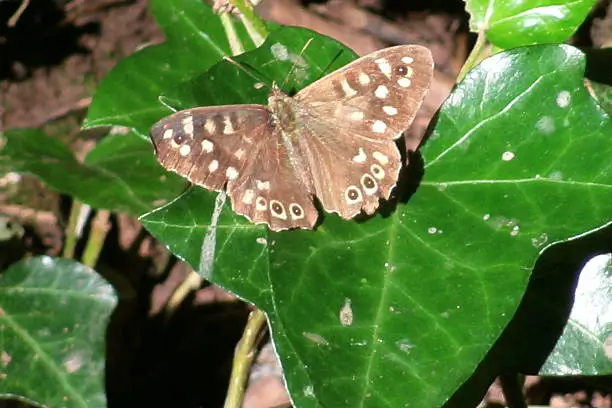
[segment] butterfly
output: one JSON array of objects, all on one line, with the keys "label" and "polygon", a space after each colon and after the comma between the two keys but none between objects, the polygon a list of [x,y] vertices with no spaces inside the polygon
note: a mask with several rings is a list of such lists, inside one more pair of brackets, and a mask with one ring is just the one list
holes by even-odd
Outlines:
[{"label": "butterfly", "polygon": [[343,219],[350,219],[361,213],[372,214],[377,210],[380,198],[388,199],[397,181],[402,164],[400,153],[395,142],[411,124],[429,88],[433,73],[433,60],[429,49],[416,45],[403,45],[386,48],[366,55],[312,83],[291,97],[273,85],[266,105],[249,104],[199,107],[179,111],[162,119],[152,127],[150,134],[158,161],[166,168],[209,190],[218,191],[225,189],[231,200],[232,210],[255,223],[264,223],[273,231],[295,228],[313,229],[320,214],[315,204],[315,198],[325,211],[339,214]]}]

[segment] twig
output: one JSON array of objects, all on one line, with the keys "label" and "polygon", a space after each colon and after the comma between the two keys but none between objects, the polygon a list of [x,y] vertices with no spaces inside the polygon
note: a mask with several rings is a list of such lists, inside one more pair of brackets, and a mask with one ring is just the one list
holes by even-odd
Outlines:
[{"label": "twig", "polygon": [[92,221],[89,238],[85,247],[82,259],[82,263],[94,269],[95,264],[96,264],[106,237],[110,228],[109,221],[110,215],[110,211],[106,210],[99,210]]},{"label": "twig", "polygon": [[256,354],[256,344],[261,330],[265,327],[266,321],[265,314],[256,308],[250,315],[242,337],[236,348],[228,392],[225,402],[224,408],[241,408],[249,371]]},{"label": "twig", "polygon": [[80,235],[80,232],[77,227],[80,218],[82,203],[75,199],[72,204],[68,221],[66,228],[65,235],[66,233],[64,248],[63,247],[62,257],[70,259],[74,257],[74,252],[76,245],[77,240]]},{"label": "twig", "polygon": [[17,23],[22,14],[24,13],[30,2],[30,0],[22,0],[22,1],[20,5],[16,11],[9,19],[7,23],[8,28],[9,27],[14,27]]}]

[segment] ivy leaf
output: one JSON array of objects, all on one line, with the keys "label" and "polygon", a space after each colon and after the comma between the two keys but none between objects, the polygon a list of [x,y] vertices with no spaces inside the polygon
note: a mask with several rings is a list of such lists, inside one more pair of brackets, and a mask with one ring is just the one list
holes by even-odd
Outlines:
[{"label": "ivy leaf", "polygon": [[[386,211],[364,222],[344,221],[329,213],[317,230],[274,233],[249,224],[224,207],[215,230],[209,229],[214,195],[196,187],[172,203],[141,218],[147,228],[195,268],[215,257],[210,279],[254,303],[267,313],[292,398],[297,407],[412,406],[441,406],[469,378],[512,318],[523,296],[535,261],[545,248],[610,224],[612,209],[611,122],[583,87],[584,57],[577,49],[567,46],[549,45],[517,49],[487,58],[466,77],[443,106],[435,129],[422,151],[422,165],[416,157],[409,170],[424,174],[418,186],[404,184],[397,190],[400,201],[393,212]],[[242,61],[259,70],[266,61],[250,61],[247,53]],[[229,69],[214,75],[233,79],[239,75]],[[404,190],[417,190],[406,202]]]},{"label": "ivy leaf", "polygon": [[575,298],[567,325],[549,357],[540,370],[540,375],[612,375],[612,254],[594,256],[582,269],[575,292]]},{"label": "ivy leaf", "polygon": [[0,275],[0,326],[2,330],[0,353],[2,368],[2,383],[0,387],[0,398],[14,398],[18,396],[33,403],[47,406],[78,407],[105,407],[104,384],[104,342],[107,320],[116,303],[116,297],[111,286],[90,269],[74,261],[43,256],[28,259],[12,265]]},{"label": "ivy leaf", "polygon": [[[167,36],[167,41],[161,44],[145,48],[120,62],[103,80],[97,89],[91,104],[84,124],[85,128],[100,126],[122,125],[135,129],[139,134],[147,135],[152,124],[172,112],[158,102],[158,98],[162,91],[207,70],[224,56],[231,55],[225,32],[218,17],[214,13],[209,5],[199,0],[153,0],[151,4],[151,9],[157,21]],[[240,39],[248,49],[254,46],[243,28],[239,26],[237,32]]]},{"label": "ivy leaf", "polygon": [[184,190],[185,182],[177,176],[166,172],[158,163],[152,154],[153,149],[150,143],[130,132],[126,134],[116,134],[107,136],[88,154],[83,163],[79,162],[67,146],[59,140],[48,137],[37,129],[13,129],[4,133],[4,146],[0,154],[0,170],[33,174],[52,188],[62,193],[69,194],[94,207],[131,214],[137,216],[169,201]]},{"label": "ivy leaf", "polygon": [[466,0],[466,8],[470,16],[470,29],[474,32],[484,31],[488,40],[496,46],[506,49],[533,44],[552,43],[558,43],[566,41],[579,27],[595,4],[595,0],[558,1],[554,0],[528,0],[517,2],[480,0]]}]

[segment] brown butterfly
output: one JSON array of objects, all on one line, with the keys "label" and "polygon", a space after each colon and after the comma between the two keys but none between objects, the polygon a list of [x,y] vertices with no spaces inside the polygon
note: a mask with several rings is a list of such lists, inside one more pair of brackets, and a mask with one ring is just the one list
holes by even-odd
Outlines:
[{"label": "brown butterfly", "polygon": [[380,198],[387,199],[396,184],[401,166],[401,158],[395,141],[412,122],[429,88],[433,72],[433,61],[430,51],[422,46],[406,45],[383,49],[364,56],[318,80],[290,97],[274,86],[269,96],[267,105],[237,105],[200,107],[177,112],[157,122],[150,133],[159,162],[166,168],[209,190],[219,191],[225,188],[231,200],[233,210],[255,223],[265,223],[274,231],[292,228],[313,228],[320,214],[314,204],[315,196],[326,211],[338,213],[343,219],[351,219],[362,211],[371,215],[378,207]]}]

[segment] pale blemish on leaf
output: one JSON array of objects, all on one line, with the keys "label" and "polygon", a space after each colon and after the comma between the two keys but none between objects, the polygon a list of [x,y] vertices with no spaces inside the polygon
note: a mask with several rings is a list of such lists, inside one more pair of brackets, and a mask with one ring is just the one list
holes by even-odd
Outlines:
[{"label": "pale blemish on leaf", "polygon": [[536,127],[537,129],[540,133],[548,135],[554,133],[556,129],[555,125],[554,120],[552,117],[548,116],[543,116],[543,117],[539,119],[536,123]]},{"label": "pale blemish on leaf", "polygon": [[307,332],[303,332],[302,335],[309,340],[319,345],[324,346],[328,346],[329,342],[322,336],[318,334],[314,333]]},{"label": "pale blemish on leaf", "polygon": [[502,160],[505,161],[509,161],[513,160],[516,155],[515,154],[515,153],[508,151],[507,151],[502,154]]},{"label": "pale blemish on leaf", "polygon": [[518,225],[514,225],[516,226],[513,226],[511,231],[510,234],[512,236],[517,236],[519,233],[520,227]]},{"label": "pale blemish on leaf", "polygon": [[9,354],[4,350],[2,350],[2,351],[0,354],[0,361],[2,364],[2,366],[6,368],[10,363],[12,359],[11,355]]},{"label": "pale blemish on leaf", "polygon": [[62,365],[64,366],[65,370],[69,373],[73,373],[79,370],[83,366],[85,359],[83,355],[79,353],[75,352],[68,355]]},{"label": "pale blemish on leaf", "polygon": [[353,315],[353,311],[351,305],[351,300],[347,297],[344,304],[339,313],[339,317],[340,321],[343,326],[348,326],[352,325],[354,316]]},{"label": "pale blemish on leaf", "polygon": [[307,385],[309,386],[304,387],[303,392],[304,396],[311,398],[315,398],[314,390],[312,385]]},{"label": "pale blemish on leaf", "polygon": [[491,215],[487,213],[488,214],[483,215],[483,219],[484,221],[488,221],[490,219]]},{"label": "pale blemish on leaf", "polygon": [[532,245],[536,248],[540,248],[544,246],[548,241],[548,235],[545,233],[543,233],[538,236],[531,239]]},{"label": "pale blemish on leaf", "polygon": [[270,49],[272,53],[275,58],[281,61],[285,61],[288,60],[289,56],[289,52],[286,46],[282,44],[278,43],[274,43],[276,44],[271,45]]},{"label": "pale blemish on leaf", "polygon": [[262,237],[257,237],[256,239],[256,243],[263,245],[267,245],[267,243],[268,243],[266,238]]},{"label": "pale blemish on leaf", "polygon": [[561,108],[566,108],[570,105],[571,101],[571,95],[569,91],[563,90],[565,91],[561,91],[557,94],[556,101],[557,105]]},{"label": "pale blemish on leaf", "polygon": [[414,346],[410,341],[409,339],[400,339],[395,343],[399,350],[405,353],[410,353],[411,349],[415,347]]},{"label": "pale blemish on leaf", "polygon": [[563,176],[562,172],[558,171],[554,171],[550,173],[549,178],[552,180],[559,181],[563,180]]}]

